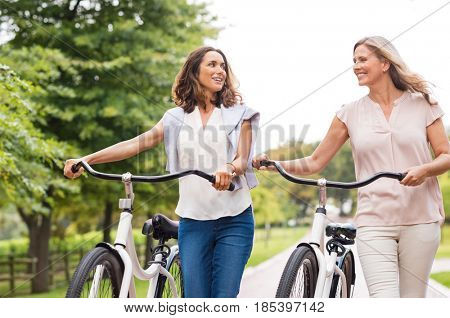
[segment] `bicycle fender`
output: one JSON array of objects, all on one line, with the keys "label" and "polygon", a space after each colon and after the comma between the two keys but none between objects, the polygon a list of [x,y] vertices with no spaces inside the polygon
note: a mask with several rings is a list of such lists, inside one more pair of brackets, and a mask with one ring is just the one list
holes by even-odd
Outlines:
[{"label": "bicycle fender", "polygon": [[305,242],[303,242],[299,244],[298,243],[297,248],[298,248],[302,246],[306,247],[313,253],[315,258],[316,258],[316,262],[318,263],[316,253],[310,244]]},{"label": "bicycle fender", "polygon": [[112,252],[113,255],[118,259],[121,266],[122,270],[124,270],[124,266],[123,261],[118,252],[114,247],[112,244],[105,242],[101,242],[95,245],[97,246],[94,247],[102,247],[107,249]]},{"label": "bicycle fender", "polygon": [[298,243],[297,248],[301,246],[304,246],[310,249],[315,254],[314,250],[309,243],[303,242],[299,244]]}]

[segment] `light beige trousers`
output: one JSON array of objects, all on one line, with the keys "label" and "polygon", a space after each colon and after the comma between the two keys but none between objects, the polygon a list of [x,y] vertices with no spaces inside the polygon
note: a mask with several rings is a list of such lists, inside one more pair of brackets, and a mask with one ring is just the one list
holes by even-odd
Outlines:
[{"label": "light beige trousers", "polygon": [[429,276],[435,255],[440,242],[440,227],[437,221],[436,223],[401,226],[389,226],[385,227],[373,226],[359,227],[357,231],[357,247],[360,260],[369,291],[370,297],[426,297]]}]

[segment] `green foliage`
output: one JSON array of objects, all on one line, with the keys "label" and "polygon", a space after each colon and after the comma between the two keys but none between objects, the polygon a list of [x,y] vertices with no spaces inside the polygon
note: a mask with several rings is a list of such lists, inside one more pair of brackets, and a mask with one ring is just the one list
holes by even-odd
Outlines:
[{"label": "green foliage", "polygon": [[439,181],[439,182],[443,197],[445,216],[445,221],[446,223],[450,223],[450,176],[448,172],[438,177]]},{"label": "green foliage", "polygon": [[51,170],[56,166],[60,165],[67,149],[66,145],[53,138],[46,138],[42,131],[35,124],[35,117],[39,115],[41,108],[31,97],[42,93],[39,88],[21,79],[6,65],[0,65],[0,94],[2,98],[0,102],[0,133],[2,137],[0,141],[0,185],[3,189],[5,194],[13,201],[29,202],[44,195],[47,188],[53,183],[50,179]]},{"label": "green foliage", "polygon": [[[255,216],[255,223],[258,227],[267,224],[280,223],[284,221],[285,217],[282,210],[281,205],[282,202],[276,197],[275,193],[268,189],[269,188],[259,186],[252,190],[251,194],[252,196],[254,210]],[[286,200],[288,198],[285,196]]]},{"label": "green foliage", "polygon": [[[65,158],[76,158],[138,135],[152,127],[172,105],[170,101],[170,92],[174,78],[184,59],[191,50],[202,45],[205,38],[215,36],[218,31],[208,25],[214,18],[210,17],[204,4],[193,4],[183,0],[164,1],[160,0],[122,1],[58,1],[37,3],[27,0],[5,2],[0,18],[14,35],[13,39],[1,48],[0,62],[7,63],[20,75],[39,89],[41,93],[33,95],[33,100],[42,106],[34,119],[46,136],[71,145],[72,149]],[[91,230],[100,222],[105,203],[110,201],[114,204],[123,191],[121,184],[83,178],[77,182],[60,179],[61,183],[69,187],[81,183],[82,189],[76,194],[59,201],[55,214],[55,225],[64,236],[64,230],[59,224],[77,223],[77,227]],[[156,149],[124,162],[97,166],[97,170],[118,173],[131,172],[135,174],[159,174],[164,172],[165,160],[162,146]],[[166,211],[173,209],[177,191],[176,187],[146,185],[136,187],[140,215],[154,213],[156,209]],[[61,162],[55,171],[62,175]]]}]

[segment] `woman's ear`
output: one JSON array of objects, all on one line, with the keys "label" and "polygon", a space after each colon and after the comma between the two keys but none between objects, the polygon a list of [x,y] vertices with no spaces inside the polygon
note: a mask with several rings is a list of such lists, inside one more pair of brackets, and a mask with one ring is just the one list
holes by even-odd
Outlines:
[{"label": "woman's ear", "polygon": [[389,69],[391,65],[391,64],[388,60],[384,59],[383,62],[383,73],[386,73]]}]

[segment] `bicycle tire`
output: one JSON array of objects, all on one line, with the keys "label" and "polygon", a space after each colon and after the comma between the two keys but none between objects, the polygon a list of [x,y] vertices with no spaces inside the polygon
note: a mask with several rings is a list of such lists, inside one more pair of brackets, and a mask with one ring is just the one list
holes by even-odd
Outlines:
[{"label": "bicycle tire", "polygon": [[[290,257],[285,267],[278,286],[276,294],[276,298],[312,298],[314,297],[319,269],[317,260],[314,252],[308,247],[303,245],[298,247],[297,247]],[[300,284],[300,288],[298,288],[297,284]]]},{"label": "bicycle tire", "polygon": [[85,255],[77,267],[66,294],[66,298],[85,298],[89,297],[89,292],[91,288],[96,269],[97,270],[102,270],[101,280],[98,291],[96,298],[118,298],[120,291],[123,275],[123,267],[121,261],[113,252],[103,247],[96,247]]},{"label": "bicycle tire", "polygon": [[[182,271],[181,262],[178,252],[173,258],[166,268],[173,277],[175,281],[175,283],[179,297],[184,298],[184,291]],[[156,286],[155,297],[158,298],[173,298],[174,296],[173,294],[166,276],[160,274],[158,278],[157,287]]]},{"label": "bicycle tire", "polygon": [[[352,281],[354,284],[354,270],[355,266],[353,256],[352,258],[351,252],[345,254],[342,262],[340,268],[343,272],[346,278],[347,292],[346,298],[351,298],[351,291]],[[339,274],[334,274],[332,283],[330,291],[330,298],[343,298],[342,290],[340,287],[342,281]]]}]

